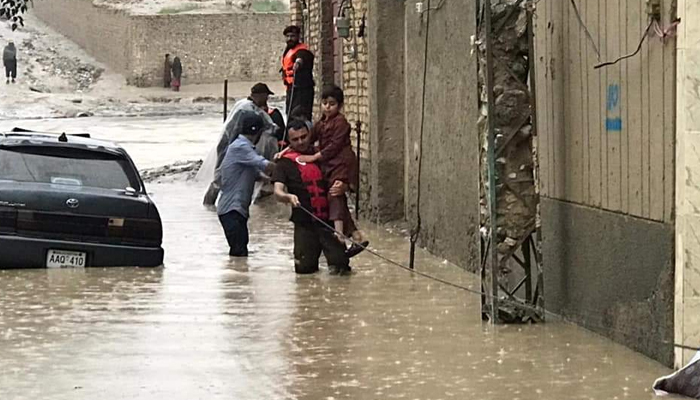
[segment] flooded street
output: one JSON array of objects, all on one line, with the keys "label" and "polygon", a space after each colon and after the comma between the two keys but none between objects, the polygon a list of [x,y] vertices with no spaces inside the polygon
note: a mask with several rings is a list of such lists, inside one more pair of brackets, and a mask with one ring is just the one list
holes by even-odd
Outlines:
[{"label": "flooded street", "polygon": [[[538,325],[492,326],[481,322],[478,296],[413,275],[366,253],[354,259],[352,277],[329,276],[326,269],[310,277],[293,274],[292,229],[287,209],[268,198],[252,207],[250,258],[232,260],[216,214],[201,207],[202,187],[186,182],[147,185],[161,211],[164,230],[165,268],[152,269],[117,268],[109,269],[0,271],[0,399],[495,399],[652,399],[651,382],[671,370],[637,353],[577,327],[554,321]],[[203,158],[215,141],[222,118],[214,116],[183,119],[96,119],[29,121],[20,125],[28,129],[90,131],[97,137],[122,142],[141,169],[183,160]],[[478,277],[420,251],[416,261],[417,269],[475,289],[479,287]],[[375,250],[399,262],[407,262],[408,240],[364,223]]]},{"label": "flooded street", "polygon": [[204,116],[157,118],[140,117],[136,118],[111,117],[28,120],[0,120],[0,130],[7,130],[17,127],[39,131],[49,132],[90,133],[93,138],[117,142],[127,150],[139,169],[158,167],[179,160],[194,160],[204,158],[215,143],[221,131],[222,115],[208,115]]}]

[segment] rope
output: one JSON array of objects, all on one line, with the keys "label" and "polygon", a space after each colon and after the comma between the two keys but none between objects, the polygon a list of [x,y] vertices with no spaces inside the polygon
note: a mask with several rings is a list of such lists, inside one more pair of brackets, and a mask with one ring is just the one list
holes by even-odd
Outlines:
[{"label": "rope", "polygon": [[[490,295],[482,291],[463,286],[429,274],[418,271],[389,258],[374,250],[355,241],[354,239],[347,237],[326,222],[315,215],[309,210],[300,205],[299,208],[328,230],[339,235],[349,242],[362,248],[369,253],[386,262],[416,275],[445,285],[463,291],[485,297],[496,298],[497,296]],[[646,339],[640,335],[636,335],[606,326],[588,323],[588,329],[595,328],[610,332],[621,334],[629,338]],[[515,307],[531,311],[540,312],[541,310],[535,307],[525,304],[514,302],[508,299],[498,298],[499,302],[503,304],[510,304]],[[657,343],[671,345],[676,348],[695,351],[700,351],[700,347],[695,347],[664,340],[654,339]],[[574,316],[596,321],[602,320],[598,316],[588,315],[584,313],[574,314]],[[568,323],[576,324],[577,323],[562,316],[558,316],[559,319]]]}]

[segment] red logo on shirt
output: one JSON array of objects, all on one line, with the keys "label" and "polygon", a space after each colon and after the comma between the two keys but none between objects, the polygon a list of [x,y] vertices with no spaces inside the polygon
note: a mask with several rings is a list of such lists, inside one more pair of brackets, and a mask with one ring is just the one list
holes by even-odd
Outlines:
[{"label": "red logo on shirt", "polygon": [[311,205],[313,214],[317,217],[325,220],[329,218],[328,207],[328,200],[326,191],[323,186],[323,174],[320,168],[315,163],[302,163],[297,161],[298,157],[302,155],[293,151],[289,151],[283,156],[293,161],[297,166],[302,180],[306,186],[306,189],[311,198]]}]

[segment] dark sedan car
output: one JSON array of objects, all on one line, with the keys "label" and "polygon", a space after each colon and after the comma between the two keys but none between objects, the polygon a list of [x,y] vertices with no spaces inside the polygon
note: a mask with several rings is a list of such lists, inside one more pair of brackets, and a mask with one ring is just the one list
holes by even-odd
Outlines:
[{"label": "dark sedan car", "polygon": [[0,268],[45,268],[128,266],[160,266],[163,260],[161,220],[157,208],[146,192],[136,167],[124,149],[113,143],[91,139],[86,135],[59,135],[24,131],[20,132],[0,133]]}]

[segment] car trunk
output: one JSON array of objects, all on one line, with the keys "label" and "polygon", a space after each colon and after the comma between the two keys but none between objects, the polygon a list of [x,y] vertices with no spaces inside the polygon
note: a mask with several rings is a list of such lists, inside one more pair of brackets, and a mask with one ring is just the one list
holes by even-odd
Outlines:
[{"label": "car trunk", "polygon": [[162,234],[158,215],[149,215],[150,207],[148,198],[144,195],[128,194],[124,191],[83,187],[74,187],[41,183],[0,182],[0,232],[13,233],[27,236],[65,240],[75,240],[104,243],[144,245],[160,245]]}]

